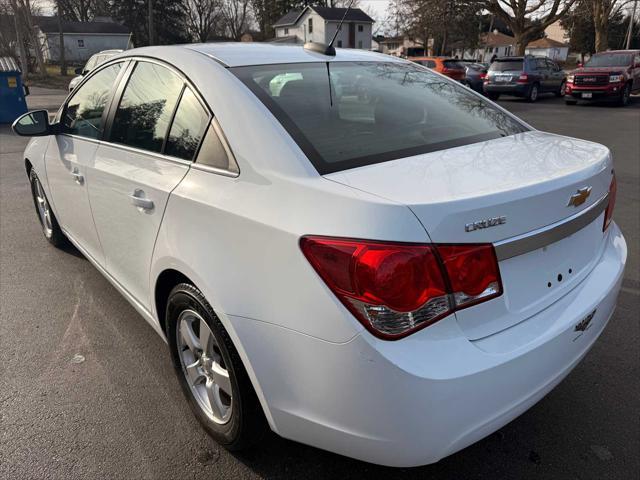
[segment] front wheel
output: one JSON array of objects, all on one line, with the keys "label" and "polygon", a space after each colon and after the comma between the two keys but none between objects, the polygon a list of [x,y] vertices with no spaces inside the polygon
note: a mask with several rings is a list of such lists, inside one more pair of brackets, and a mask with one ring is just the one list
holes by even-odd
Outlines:
[{"label": "front wheel", "polygon": [[626,84],[624,87],[619,100],[619,105],[622,106],[627,106],[630,102],[631,88],[630,84]]},{"label": "front wheel", "polygon": [[539,92],[539,85],[535,82],[530,88],[527,97],[526,97],[528,102],[534,103],[538,100]]},{"label": "front wheel", "polygon": [[194,413],[207,432],[219,443],[229,450],[241,450],[251,446],[259,440],[266,429],[266,422],[256,395],[237,351],[223,325],[200,291],[192,285],[184,283],[175,287],[170,294],[167,307],[168,337],[175,371],[185,395]]},{"label": "front wheel", "polygon": [[566,90],[566,83],[563,81],[560,86],[559,90],[556,92],[556,96],[560,98],[565,96]]},{"label": "front wheel", "polygon": [[58,248],[62,248],[68,246],[68,240],[62,231],[52,210],[43,188],[35,171],[31,169],[29,176],[33,201],[43,234],[48,242]]}]

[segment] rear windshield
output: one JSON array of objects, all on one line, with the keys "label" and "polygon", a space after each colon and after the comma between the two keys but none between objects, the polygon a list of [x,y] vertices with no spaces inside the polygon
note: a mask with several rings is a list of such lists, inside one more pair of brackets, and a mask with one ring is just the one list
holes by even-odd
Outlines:
[{"label": "rear windshield", "polygon": [[490,65],[489,70],[492,71],[500,71],[498,72],[507,71],[523,71],[523,60],[496,60]]},{"label": "rear windshield", "polygon": [[323,174],[506,136],[525,131],[524,127],[513,119],[464,87],[413,64],[370,62],[335,62],[323,63],[284,64],[237,67],[231,69],[266,106],[281,123],[311,161],[319,173]]},{"label": "rear windshield", "polygon": [[455,60],[445,60],[443,63],[446,68],[455,69],[464,69],[464,66],[459,62]]},{"label": "rear windshield", "polygon": [[592,56],[590,60],[584,65],[587,67],[621,67],[630,65],[632,56],[627,54],[608,54],[604,53]]}]

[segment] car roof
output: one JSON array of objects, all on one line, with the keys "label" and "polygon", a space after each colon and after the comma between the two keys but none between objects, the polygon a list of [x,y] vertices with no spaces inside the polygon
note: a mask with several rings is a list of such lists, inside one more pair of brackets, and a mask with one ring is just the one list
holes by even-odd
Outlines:
[{"label": "car roof", "polygon": [[196,51],[208,56],[229,67],[287,63],[296,63],[338,61],[389,61],[402,62],[405,60],[374,52],[356,49],[345,49],[337,48],[335,57],[320,54],[304,49],[302,45],[283,45],[255,42],[222,42],[217,43],[192,44],[162,48],[184,48]]}]

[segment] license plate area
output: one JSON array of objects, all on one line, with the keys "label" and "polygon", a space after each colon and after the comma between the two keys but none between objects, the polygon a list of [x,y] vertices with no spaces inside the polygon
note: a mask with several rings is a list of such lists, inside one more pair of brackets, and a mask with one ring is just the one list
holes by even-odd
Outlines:
[{"label": "license plate area", "polygon": [[593,96],[594,95],[590,92],[585,92],[581,94],[581,98],[587,99],[591,99]]}]

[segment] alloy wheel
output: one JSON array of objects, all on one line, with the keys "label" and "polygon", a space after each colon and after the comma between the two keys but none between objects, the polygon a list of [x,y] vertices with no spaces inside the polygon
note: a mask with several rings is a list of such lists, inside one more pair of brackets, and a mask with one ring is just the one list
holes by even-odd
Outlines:
[{"label": "alloy wheel", "polygon": [[47,238],[51,238],[53,231],[53,226],[50,208],[42,187],[38,179],[36,177],[33,181],[33,193],[40,222],[42,226],[44,234]]},{"label": "alloy wheel", "polygon": [[215,336],[203,318],[196,312],[192,310],[185,310],[180,314],[176,323],[176,330],[177,346],[183,373],[191,391],[199,406],[208,418],[219,424],[225,424],[230,420],[232,412],[232,390],[230,377]]}]

